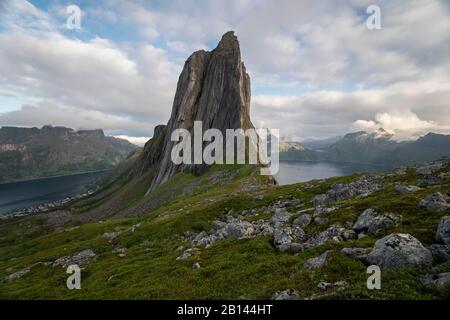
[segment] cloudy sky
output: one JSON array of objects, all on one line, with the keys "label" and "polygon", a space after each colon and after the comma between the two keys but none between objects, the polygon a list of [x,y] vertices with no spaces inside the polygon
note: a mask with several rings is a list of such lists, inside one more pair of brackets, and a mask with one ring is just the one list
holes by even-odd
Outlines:
[{"label": "cloudy sky", "polygon": [[[292,140],[332,137],[356,130],[373,130],[382,127],[393,132],[398,140],[413,139],[430,131],[450,134],[450,1],[446,0],[230,0],[121,1],[117,0],[83,1],[0,0],[0,125],[23,126],[62,125],[78,129],[103,128],[107,134],[126,137],[132,141],[141,143],[151,136],[155,125],[168,122],[177,79],[186,58],[195,50],[214,48],[223,33],[234,29],[241,43],[242,56],[252,80],[252,118],[255,125],[281,129],[282,137]],[[381,30],[369,30],[366,25],[367,6],[377,4],[381,10]],[[81,30],[67,28],[68,5],[78,5],[81,10]]]}]

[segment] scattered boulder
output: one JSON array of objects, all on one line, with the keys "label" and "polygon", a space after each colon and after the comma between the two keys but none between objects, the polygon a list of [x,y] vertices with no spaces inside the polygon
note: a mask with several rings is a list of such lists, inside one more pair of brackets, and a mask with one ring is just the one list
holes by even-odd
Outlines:
[{"label": "scattered boulder", "polygon": [[321,232],[316,233],[312,234],[309,238],[304,244],[309,247],[313,247],[321,245],[331,241],[338,242],[353,239],[356,237],[354,230],[350,230],[334,225],[332,225],[327,229]]},{"label": "scattered boulder", "polygon": [[297,290],[293,289],[289,289],[282,291],[278,291],[273,294],[271,298],[271,300],[299,300],[299,293]]},{"label": "scattered boulder", "polygon": [[334,202],[339,201],[355,198],[365,197],[376,191],[383,189],[384,187],[383,183],[378,182],[378,178],[374,175],[364,175],[356,181],[346,184],[335,184],[331,186],[329,191],[325,194],[319,195],[313,198],[313,202],[315,206],[325,206]]},{"label": "scattered boulder", "polygon": [[288,212],[284,210],[278,210],[272,217],[269,222],[272,225],[276,227],[288,223],[291,218],[292,215]]},{"label": "scattered boulder", "polygon": [[177,257],[176,260],[184,260],[188,259],[194,255],[197,251],[200,251],[196,248],[187,248],[183,253],[183,254]]},{"label": "scattered boulder", "polygon": [[112,232],[108,233],[105,233],[102,235],[103,239],[104,239],[110,243],[114,242],[117,238],[119,236],[119,232]]},{"label": "scattered boulder", "polygon": [[450,245],[450,216],[446,216],[442,217],[439,223],[436,234],[436,240],[448,245]]},{"label": "scattered boulder", "polygon": [[256,200],[263,200],[264,199],[264,195],[257,195],[253,198]]},{"label": "scattered boulder", "polygon": [[324,291],[327,290],[333,286],[333,284],[328,282],[320,282],[317,287],[322,290]]},{"label": "scattered boulder", "polygon": [[421,201],[419,205],[421,208],[425,208],[434,211],[442,212],[450,209],[450,201],[449,197],[444,195],[439,192],[430,195],[426,197]]},{"label": "scattered boulder", "polygon": [[338,209],[334,206],[332,207],[327,207],[317,206],[315,209],[314,216],[328,215]]},{"label": "scattered boulder", "polygon": [[395,187],[395,189],[398,193],[403,194],[407,194],[416,192],[422,189],[416,186],[400,184],[396,184]]},{"label": "scattered boulder", "polygon": [[305,239],[305,233],[302,228],[296,227],[287,227],[283,228],[276,228],[274,231],[274,244],[281,252],[288,251],[294,251],[301,250],[302,248],[299,243]]},{"label": "scattered boulder", "polygon": [[353,226],[353,230],[358,233],[363,232],[369,234],[374,234],[382,230],[389,228],[393,224],[392,220],[379,213],[373,209],[368,208],[358,218]]},{"label": "scattered boulder", "polygon": [[25,269],[18,271],[6,277],[2,282],[2,283],[8,284],[6,283],[10,283],[18,279],[19,279],[29,272],[30,272],[30,270],[29,268],[25,268]]},{"label": "scattered boulder", "polygon": [[441,177],[434,175],[427,175],[420,179],[419,178],[418,185],[420,187],[426,187],[439,185],[443,183],[443,179]]},{"label": "scattered boulder", "polygon": [[429,247],[435,262],[437,264],[446,263],[444,262],[450,261],[450,245],[446,245],[434,244]]},{"label": "scattered boulder", "polygon": [[365,263],[366,261],[367,263],[367,256],[370,250],[369,248],[343,248],[341,251],[341,253],[353,259],[361,261]]},{"label": "scattered boulder", "polygon": [[332,251],[333,250],[328,250],[323,253],[320,256],[308,259],[304,264],[304,267],[308,269],[317,269],[322,267],[326,262],[328,256]]},{"label": "scattered boulder", "polygon": [[438,287],[436,288],[441,289],[450,288],[450,272],[446,272],[448,273],[433,274],[429,274],[424,276],[421,280],[424,285]]},{"label": "scattered boulder", "polygon": [[200,269],[201,267],[199,263],[197,262],[193,264],[192,269],[197,270],[195,269]]},{"label": "scattered boulder", "polygon": [[423,268],[432,266],[433,262],[432,252],[423,246],[421,242],[409,234],[404,234],[398,233],[396,234],[391,234],[375,242],[374,249],[367,257],[368,263],[379,266],[381,268],[402,268],[406,267]]},{"label": "scattered boulder", "polygon": [[302,214],[302,215],[295,219],[292,224],[294,226],[292,227],[297,227],[302,228],[302,229],[306,227],[311,223],[312,219],[312,215],[308,214]]},{"label": "scattered boulder", "polygon": [[61,266],[64,268],[66,268],[71,265],[77,265],[81,268],[85,267],[94,257],[95,259],[96,254],[90,249],[87,249],[76,253],[75,254],[62,257],[53,262],[52,266],[54,267]]},{"label": "scattered boulder", "polygon": [[325,225],[327,223],[327,219],[319,217],[315,217],[314,219],[314,223],[318,225]]}]

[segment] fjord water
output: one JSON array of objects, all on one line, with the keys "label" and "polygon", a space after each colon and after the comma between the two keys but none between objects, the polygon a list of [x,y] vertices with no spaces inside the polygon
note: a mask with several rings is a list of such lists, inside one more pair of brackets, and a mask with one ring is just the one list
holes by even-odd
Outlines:
[{"label": "fjord water", "polygon": [[367,164],[347,163],[323,162],[301,162],[281,161],[279,171],[275,178],[277,182],[281,185],[293,184],[296,183],[303,182],[315,179],[324,179],[332,177],[351,175],[357,173],[368,173],[388,170],[392,168]]},{"label": "fjord water", "polygon": [[86,191],[87,186],[105,172],[103,171],[72,175],[39,179],[10,183],[0,184],[0,213],[4,213],[36,206],[40,204],[49,203],[55,201],[60,200],[80,194]]}]

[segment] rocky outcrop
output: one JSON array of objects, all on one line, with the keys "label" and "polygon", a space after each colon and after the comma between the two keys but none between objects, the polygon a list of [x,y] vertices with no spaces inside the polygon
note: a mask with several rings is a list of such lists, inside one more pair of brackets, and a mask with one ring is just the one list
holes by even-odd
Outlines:
[{"label": "rocky outcrop", "polygon": [[225,129],[244,129],[253,128],[249,115],[250,99],[250,80],[243,62],[241,60],[240,47],[235,33],[231,31],[224,34],[217,47],[210,52],[202,50],[195,52],[188,58],[180,75],[169,121],[165,127],[156,127],[154,136],[146,145],[143,153],[136,167],[133,171],[133,175],[140,175],[148,170],[152,170],[152,180],[149,187],[149,192],[171,178],[175,173],[188,170],[196,174],[200,174],[208,167],[204,164],[185,164],[175,165],[171,160],[171,154],[172,148],[176,142],[171,142],[171,134],[176,129],[187,129],[192,135],[195,121],[202,121],[202,131],[213,128],[219,130],[225,135]]},{"label": "rocky outcrop", "polygon": [[389,228],[393,224],[392,220],[379,213],[373,209],[368,208],[358,218],[353,226],[353,230],[358,233],[363,232],[369,234],[374,234],[382,230]]},{"label": "rocky outcrop", "polygon": [[407,267],[420,268],[431,267],[433,263],[433,258],[431,252],[423,246],[421,242],[409,234],[402,234],[398,233],[389,235],[375,242],[374,249],[367,257],[368,262],[373,265],[377,265],[381,268],[403,268]]},{"label": "rocky outcrop", "polygon": [[380,190],[384,188],[383,184],[377,181],[379,179],[373,175],[365,175],[356,181],[346,184],[336,184],[332,185],[329,191],[325,194],[319,195],[314,198],[313,202],[316,207],[321,206],[325,206],[337,201],[341,201],[358,197],[365,197],[371,194],[376,191]]},{"label": "rocky outcrop", "polygon": [[77,265],[81,268],[82,268],[88,265],[91,260],[95,258],[96,254],[90,249],[88,249],[80,252],[78,252],[72,255],[62,257],[53,262],[52,266],[55,267],[60,266],[64,268],[66,268],[71,265]]}]

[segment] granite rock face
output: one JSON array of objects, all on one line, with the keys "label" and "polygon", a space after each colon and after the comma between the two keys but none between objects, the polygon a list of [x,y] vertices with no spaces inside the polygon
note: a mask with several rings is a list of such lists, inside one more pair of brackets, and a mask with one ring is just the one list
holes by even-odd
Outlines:
[{"label": "granite rock face", "polygon": [[134,176],[141,175],[148,170],[152,170],[152,180],[149,187],[149,192],[171,178],[175,173],[188,170],[196,174],[201,174],[207,168],[207,164],[185,164],[175,165],[171,160],[172,148],[177,142],[171,142],[171,134],[176,129],[186,129],[193,135],[195,121],[202,121],[202,132],[212,128],[220,130],[225,137],[225,129],[246,129],[253,128],[249,113],[251,88],[250,87],[250,78],[241,59],[240,48],[237,38],[232,31],[224,34],[217,47],[210,52],[202,50],[193,53],[187,60],[178,81],[177,88],[172,108],[171,116],[167,125],[156,127],[154,137],[146,145],[140,159],[133,172]]}]

